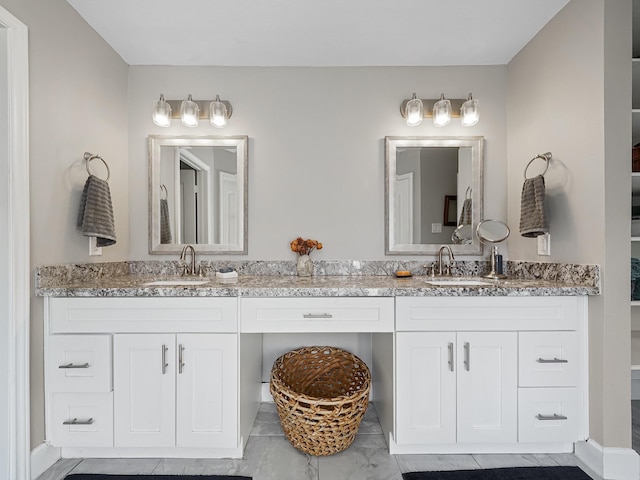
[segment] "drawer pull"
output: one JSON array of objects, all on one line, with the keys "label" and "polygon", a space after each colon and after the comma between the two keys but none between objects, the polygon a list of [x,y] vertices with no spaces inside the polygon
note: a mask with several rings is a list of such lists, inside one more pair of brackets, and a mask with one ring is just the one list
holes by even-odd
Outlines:
[{"label": "drawer pull", "polygon": [[177,373],[182,374],[183,372],[183,367],[185,366],[184,359],[184,352],[185,348],[181,343],[178,348],[179,352],[179,356],[178,361],[179,372]]},{"label": "drawer pull", "polygon": [[566,420],[569,418],[563,415],[554,414],[550,416],[546,415],[538,414],[536,416],[537,419],[542,421],[551,420]]},{"label": "drawer pull", "polygon": [[469,342],[465,342],[464,345],[464,363],[466,371],[470,371],[470,346]]},{"label": "drawer pull", "polygon": [[552,359],[544,359],[540,357],[536,360],[538,363],[545,364],[551,364],[568,363],[568,360],[564,359],[560,359],[556,357]]},{"label": "drawer pull", "polygon": [[166,355],[168,348],[167,346],[163,344],[162,347],[162,353],[161,357],[162,367],[162,375],[166,374],[167,370],[168,364],[166,361]]},{"label": "drawer pull", "polygon": [[327,313],[315,314],[309,313],[303,315],[303,318],[308,319],[326,319],[333,318],[332,314]]},{"label": "drawer pull", "polygon": [[67,363],[69,364],[61,365],[57,368],[64,369],[84,369],[89,368],[89,363],[86,363],[77,365],[72,363]]},{"label": "drawer pull", "polygon": [[449,342],[448,347],[448,362],[450,371],[452,372],[454,371],[453,352],[453,347],[454,347],[452,342]]},{"label": "drawer pull", "polygon": [[80,421],[76,418],[72,418],[74,419],[64,421],[62,425],[90,425],[94,422],[93,418],[89,418],[88,420],[80,420]]}]

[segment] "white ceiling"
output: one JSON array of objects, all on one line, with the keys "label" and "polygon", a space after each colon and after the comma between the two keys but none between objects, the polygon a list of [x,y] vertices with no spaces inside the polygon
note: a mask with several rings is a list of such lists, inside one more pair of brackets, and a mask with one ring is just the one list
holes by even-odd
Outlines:
[{"label": "white ceiling", "polygon": [[67,0],[92,27],[131,65],[303,66],[399,66],[507,64],[569,0]]}]

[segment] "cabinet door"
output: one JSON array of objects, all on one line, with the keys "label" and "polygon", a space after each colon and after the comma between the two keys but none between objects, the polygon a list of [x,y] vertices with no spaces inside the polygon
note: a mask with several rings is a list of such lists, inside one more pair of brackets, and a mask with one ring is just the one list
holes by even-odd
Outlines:
[{"label": "cabinet door", "polygon": [[401,332],[396,335],[397,369],[397,418],[396,441],[400,444],[456,443],[456,405],[455,336],[454,332]]},{"label": "cabinet door", "polygon": [[457,332],[458,373],[457,378],[457,404],[458,416],[457,439],[458,443],[475,443],[482,442],[509,443],[517,441],[517,334],[513,332]]},{"label": "cabinet door", "polygon": [[181,334],[177,336],[178,352],[177,395],[177,445],[183,447],[237,447],[237,434],[237,402],[237,334]]},{"label": "cabinet door", "polygon": [[158,447],[175,445],[175,334],[121,334],[114,336],[114,444],[118,447]]}]

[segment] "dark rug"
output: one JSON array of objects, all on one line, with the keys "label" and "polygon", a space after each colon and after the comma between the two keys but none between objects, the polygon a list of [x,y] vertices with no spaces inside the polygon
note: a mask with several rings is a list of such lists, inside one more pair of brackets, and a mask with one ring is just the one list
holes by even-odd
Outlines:
[{"label": "dark rug", "polygon": [[560,467],[524,467],[468,470],[444,471],[420,472],[403,473],[403,480],[591,480],[591,478],[578,467],[558,466]]},{"label": "dark rug", "polygon": [[148,475],[98,474],[71,474],[66,476],[64,480],[252,480],[251,477],[239,476],[215,475]]}]

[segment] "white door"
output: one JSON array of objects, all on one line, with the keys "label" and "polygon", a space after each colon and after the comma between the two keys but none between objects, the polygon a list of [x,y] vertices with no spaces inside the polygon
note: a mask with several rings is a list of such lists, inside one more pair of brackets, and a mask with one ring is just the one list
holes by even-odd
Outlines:
[{"label": "white door", "polygon": [[232,245],[240,243],[239,234],[240,227],[239,222],[238,204],[239,197],[237,178],[237,174],[233,174],[224,172],[220,172],[219,179],[219,228],[220,236],[219,243],[227,245]]},{"label": "white door", "polygon": [[409,244],[418,243],[413,241],[414,229],[413,180],[413,171],[402,175],[397,175],[394,189],[395,193],[394,203],[395,209],[393,213],[395,218],[394,232],[395,236],[395,244]]},{"label": "white door", "polygon": [[482,442],[509,443],[517,441],[517,334],[513,332],[457,332],[457,341],[458,373],[457,377],[458,443],[478,443]]},{"label": "white door", "polygon": [[150,447],[175,446],[175,334],[120,334],[114,336],[114,443],[116,447]]},{"label": "white door", "polygon": [[455,332],[403,332],[396,335],[397,361],[397,424],[396,441],[401,444],[456,443],[456,395]]},{"label": "white door", "polygon": [[178,334],[177,339],[178,348],[177,401],[176,425],[177,431],[177,447],[236,447],[238,442],[237,437],[237,334]]},{"label": "white door", "polygon": [[180,174],[182,215],[181,222],[182,238],[180,243],[190,244],[203,243],[198,241],[198,231],[199,227],[198,222],[197,195],[196,171],[189,169],[181,169]]}]

